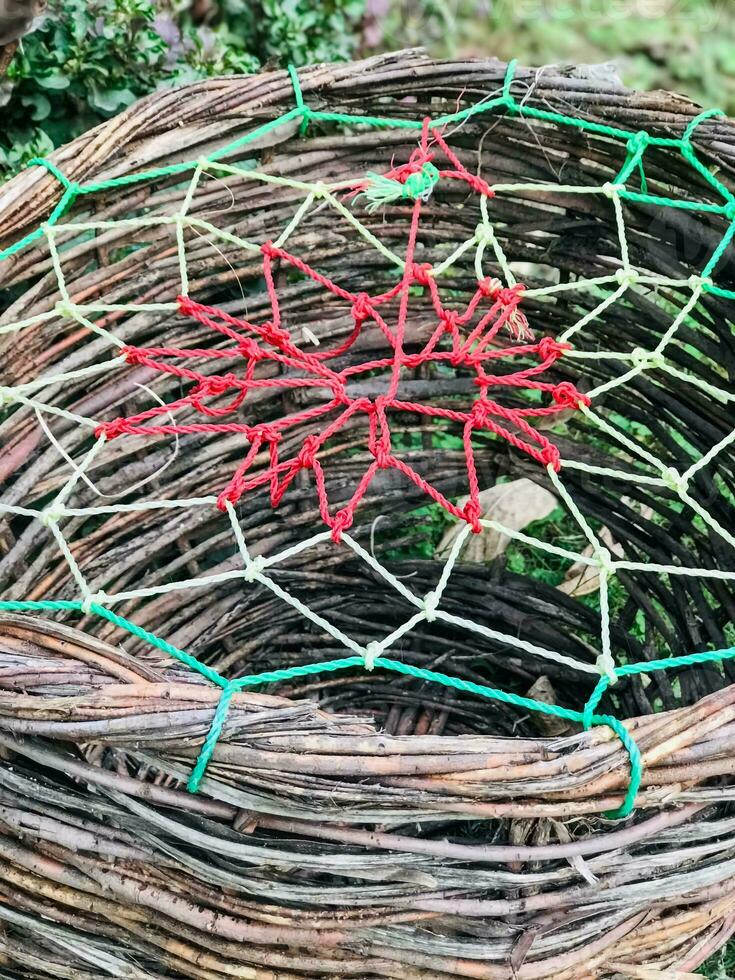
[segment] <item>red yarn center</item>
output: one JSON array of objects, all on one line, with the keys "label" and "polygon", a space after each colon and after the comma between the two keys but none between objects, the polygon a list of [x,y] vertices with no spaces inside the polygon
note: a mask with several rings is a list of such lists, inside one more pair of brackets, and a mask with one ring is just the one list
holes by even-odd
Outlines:
[{"label": "red yarn center", "polygon": [[[187,394],[173,402],[99,425],[97,436],[242,433],[248,442],[247,452],[218,499],[221,509],[258,487],[269,486],[271,504],[276,507],[299,472],[312,470],[322,518],[337,540],[353,523],[355,512],[379,469],[396,469],[445,510],[480,530],[479,488],[472,445],[474,432],[491,432],[544,465],[560,468],[558,448],[529,421],[590,403],[569,381],[555,384],[539,379],[569,348],[546,336],[534,342],[519,306],[525,289],[521,284],[505,289],[496,279],[483,280],[464,309],[445,308],[429,267],[413,261],[423,202],[417,198],[413,206],[403,275],[390,290],[378,295],[348,291],[298,257],[269,242],[262,246],[263,274],[272,310],[267,322],[255,323],[179,296],[179,310],[232,343],[224,349],[126,346],[126,361],[193,383]],[[396,414],[446,420],[461,425],[469,502],[461,509],[394,451],[390,421]],[[290,266],[350,305],[353,328],[342,344],[328,350],[304,350],[281,321],[279,298],[273,275],[274,262]],[[367,450],[372,457],[347,503],[334,513],[330,505],[320,454],[330,439],[361,416],[367,425]],[[461,409],[403,399],[401,378],[427,364],[450,366],[471,378],[473,387],[470,405]],[[242,421],[248,396],[264,388],[284,391],[313,387],[323,394],[324,402],[264,423]],[[425,123],[421,147],[406,166],[389,173],[399,180],[433,157],[428,137],[442,149],[454,169],[439,171],[443,178],[463,181],[477,192],[492,197],[488,184],[467,171],[436,130],[430,133]],[[427,343],[412,353],[404,348],[417,346],[408,322],[411,287],[422,286],[429,294],[436,321]],[[366,329],[383,333],[385,355],[339,367]],[[551,403],[543,407],[508,408],[494,397],[502,387],[547,392]],[[189,365],[200,359],[234,359],[243,366],[236,372],[204,374]],[[294,455],[281,452],[282,436],[306,423],[312,430]],[[184,408],[198,412],[202,421],[158,424],[157,419]],[[374,397],[359,395],[360,380],[377,374],[384,388]],[[501,366],[521,356],[532,364],[509,373],[497,373]],[[511,346],[502,346],[498,334],[504,327],[515,340]],[[399,304],[394,324],[384,312],[391,302]],[[266,378],[258,365],[274,364],[278,373]]]}]

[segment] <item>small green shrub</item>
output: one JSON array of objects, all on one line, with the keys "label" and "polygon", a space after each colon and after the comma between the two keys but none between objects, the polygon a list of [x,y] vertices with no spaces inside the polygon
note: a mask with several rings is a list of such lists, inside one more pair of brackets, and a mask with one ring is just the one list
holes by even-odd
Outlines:
[{"label": "small green shrub", "polygon": [[279,64],[348,58],[358,42],[364,0],[327,0],[319,5],[303,0],[224,0],[213,6],[209,24],[194,24],[189,5],[174,0],[168,5],[149,0],[50,0],[48,12],[38,28],[26,36],[4,79],[0,80],[0,107],[4,116],[0,135],[0,179],[17,171],[29,158],[47,153],[154,90],[189,82],[212,75],[253,72],[268,60]]},{"label": "small green shrub", "polygon": [[220,0],[222,31],[231,45],[256,52],[261,60],[274,59],[281,64],[288,62],[298,65],[323,61],[346,60],[352,56],[360,41],[360,27],[365,11],[365,0],[301,0]]}]

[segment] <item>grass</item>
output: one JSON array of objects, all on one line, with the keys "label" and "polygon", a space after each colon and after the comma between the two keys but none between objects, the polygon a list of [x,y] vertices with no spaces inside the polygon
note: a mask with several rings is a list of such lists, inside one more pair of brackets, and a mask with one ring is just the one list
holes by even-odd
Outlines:
[{"label": "grass", "polygon": [[711,980],[735,980],[735,943],[730,942],[717,953],[710,957],[700,969],[703,975]]},{"label": "grass", "polygon": [[388,48],[422,43],[438,54],[494,55],[506,61],[515,56],[530,65],[560,64],[596,65],[598,76],[617,74],[625,84],[642,89],[660,88],[685,94],[698,103],[708,106],[717,105],[729,112],[735,111],[735,25],[730,0],[478,0],[410,0],[392,6],[385,40]]}]

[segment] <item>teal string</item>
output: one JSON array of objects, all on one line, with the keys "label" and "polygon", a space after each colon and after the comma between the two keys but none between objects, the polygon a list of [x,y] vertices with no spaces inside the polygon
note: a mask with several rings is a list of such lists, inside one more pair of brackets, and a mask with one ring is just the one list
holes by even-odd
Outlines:
[{"label": "teal string", "polygon": [[[610,683],[607,676],[600,677],[582,712],[547,703],[439,672],[379,656],[374,662],[374,667],[528,710],[579,723],[587,730],[594,726],[606,726],[614,732],[628,754],[630,766],[629,782],[623,802],[618,810],[605,814],[610,819],[624,818],[632,812],[642,778],[642,758],[635,740],[624,724],[613,716],[594,713]],[[173,657],[221,688],[222,692],[207,735],[187,784],[188,791],[197,792],[222,731],[232,698],[240,690],[301,677],[362,667],[365,661],[359,655],[318,663],[302,664],[229,680],[197,659],[155,635],[96,603],[91,603],[88,611],[110,622]],[[735,658],[735,646],[729,648],[624,665],[614,668],[614,674],[619,677],[686,667],[704,663],[720,662]],[[0,612],[59,611],[85,612],[84,604],[78,601],[7,601],[0,601]]]},{"label": "teal string", "polygon": [[689,143],[696,128],[703,122],[708,119],[716,117],[726,117],[725,112],[718,108],[710,108],[699,113],[687,126],[682,138],[682,143]]},{"label": "teal string", "polygon": [[695,211],[706,213],[725,214],[727,205],[711,204],[693,201],[672,199],[647,193],[631,191],[624,189],[618,192],[620,197],[626,199],[642,203],[677,209]]},{"label": "teal string", "polygon": [[234,683],[229,683],[223,688],[207,735],[201,749],[194,768],[191,773],[187,783],[188,792],[196,793],[219,740],[227,715],[232,697],[235,692]]},{"label": "teal string", "polygon": [[[364,666],[364,660],[358,655],[320,663],[305,664],[229,680],[194,657],[175,647],[166,641],[96,603],[91,603],[88,611],[112,623],[173,657],[219,686],[222,692],[209,729],[187,784],[189,792],[197,792],[220,737],[233,695],[240,690],[291,679]],[[437,672],[379,656],[373,666],[400,674],[537,712],[576,722],[584,722],[583,713]],[[629,755],[631,766],[631,778],[623,804],[611,817],[624,817],[630,813],[641,779],[640,755],[632,737],[617,719],[606,715],[591,715],[590,724],[610,727],[619,738]],[[19,611],[64,610],[84,612],[83,602],[55,601],[39,601],[0,601],[0,611]]]},{"label": "teal string", "polygon": [[[631,201],[723,214],[724,207],[672,199],[648,194],[642,158],[646,146],[678,148],[699,174],[730,204],[735,198],[727,188],[699,160],[691,143],[691,137],[697,127],[707,119],[725,114],[719,109],[706,110],[690,121],[681,138],[654,137],[644,131],[636,133],[624,129],[518,103],[510,91],[519,61],[515,59],[507,64],[501,97],[482,101],[461,110],[437,117],[431,124],[437,126],[460,122],[474,115],[504,108],[512,115],[549,121],[588,132],[624,140],[628,143],[629,155],[622,172],[627,178],[637,166],[640,172],[641,193],[624,190],[619,195]],[[285,113],[209,154],[204,161],[214,162],[295,118],[301,118],[303,133],[310,120],[395,129],[422,130],[423,122],[416,120],[311,110],[305,103],[297,69],[292,64],[287,69],[294,92],[295,106]],[[65,193],[46,224],[53,224],[73,202],[77,195],[89,194],[193,171],[199,164],[198,160],[149,169],[141,172],[80,185],[68,180],[53,162],[42,158],[36,158],[27,165],[46,167],[65,186]],[[41,226],[0,252],[0,261],[11,256],[37,240],[44,233]],[[716,254],[712,267],[716,265],[729,242],[729,237]],[[731,290],[715,294],[731,299]]]},{"label": "teal string", "polygon": [[299,132],[302,136],[306,133],[310,119],[312,116],[311,111],[304,101],[303,94],[297,70],[293,64],[288,64],[288,71],[292,84],[297,111],[302,117],[302,121]]},{"label": "teal string", "polygon": [[253,675],[248,675],[231,681],[233,687],[237,690],[258,686],[269,683],[277,683],[294,679],[299,677],[310,676],[363,666],[364,662],[363,658],[358,656],[341,658],[330,661],[296,665],[292,667],[272,670]]},{"label": "teal string", "polygon": [[730,244],[735,234],[735,205],[729,205],[725,214],[730,218],[731,223],[723,237],[702,272],[702,277],[709,277],[723,256]]},{"label": "teal string", "polygon": [[146,181],[158,179],[194,171],[197,166],[197,161],[189,161],[181,163],[154,168],[136,173],[89,183],[80,187],[80,194],[91,194],[119,187],[123,187]]},{"label": "teal string", "polygon": [[[40,158],[36,158],[27,165],[39,165],[44,166],[57,178],[64,188],[63,194],[51,212],[46,222],[46,226],[53,226],[72,204],[80,192],[79,185],[68,180],[54,164],[49,161]],[[46,231],[43,224],[6,248],[0,250],[0,262],[17,253],[43,236]]]},{"label": "teal string", "polygon": [[504,79],[502,94],[502,103],[512,110],[516,105],[515,100],[511,92],[511,88],[512,84],[518,64],[518,59],[511,59],[506,68]]},{"label": "teal string", "polygon": [[640,130],[635,136],[628,140],[626,144],[628,155],[624,164],[614,181],[617,185],[624,183],[637,166],[640,174],[640,185],[642,193],[647,193],[647,185],[643,162],[643,157],[651,139],[648,133]]},{"label": "teal string", "polygon": [[[210,667],[202,663],[195,657],[181,650],[159,637],[96,603],[90,603],[89,611],[128,632],[174,658],[191,669],[201,674],[213,683],[224,688],[228,685],[228,680]],[[79,610],[83,610],[83,605],[78,603]],[[3,607],[3,603],[0,603],[0,611]]]},{"label": "teal string", "polygon": [[38,166],[44,167],[67,189],[73,187],[78,188],[77,184],[69,180],[63,172],[51,161],[44,158],[34,157],[26,164],[27,167]]},{"label": "teal string", "polygon": [[711,284],[706,283],[702,285],[703,292],[708,292],[725,299],[735,300],[735,290],[730,290]]},{"label": "teal string", "polygon": [[[677,657],[672,657],[623,665],[615,667],[613,672],[617,678],[636,675],[653,673],[660,670],[680,669],[707,663],[720,663],[735,658],[735,646],[716,651],[703,651]],[[601,676],[596,686],[586,704],[583,713],[583,724],[586,730],[590,727],[592,714],[609,686],[611,680],[606,676]]]}]

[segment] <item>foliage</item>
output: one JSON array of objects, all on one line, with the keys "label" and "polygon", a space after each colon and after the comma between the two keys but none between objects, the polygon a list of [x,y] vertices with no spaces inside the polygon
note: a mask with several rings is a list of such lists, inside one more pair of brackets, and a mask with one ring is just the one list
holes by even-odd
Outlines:
[{"label": "foliage", "polygon": [[[735,109],[735,22],[726,0],[453,0],[443,4],[436,0],[408,0],[404,4],[390,3],[388,16],[382,19],[381,43],[386,47],[425,44],[436,54],[495,55],[505,61],[517,56],[524,64],[597,64],[609,62],[625,84],[642,89],[659,88],[685,93],[704,106],[716,105],[732,113]],[[368,7],[382,4],[385,0],[368,0]]]},{"label": "foliage", "polygon": [[279,64],[292,63],[298,66],[308,63],[348,59],[355,51],[359,38],[359,28],[365,8],[365,0],[323,0],[319,3],[307,0],[222,0],[220,7],[223,29],[230,43],[238,47],[257,52],[260,59],[275,59]]},{"label": "foliage", "polygon": [[0,136],[0,177],[14,173],[32,156],[43,155],[158,88],[181,84],[212,75],[254,71],[269,58],[280,63],[349,58],[358,39],[357,23],[362,14],[364,0],[329,0],[317,6],[302,0],[259,0],[221,0],[206,24],[196,23],[189,3],[173,2],[167,5],[150,0],[51,0],[48,13],[36,30],[26,36],[0,87],[0,101],[4,122]]},{"label": "foliage", "polygon": [[735,111],[735,20],[727,17],[722,0],[404,0],[325,0],[318,4],[305,0],[52,0],[39,29],[28,35],[0,87],[4,124],[0,133],[0,177],[15,172],[31,156],[42,155],[152,91],[216,74],[250,72],[263,65],[338,60],[374,50],[424,43],[436,55],[494,54],[504,59],[518,57],[529,64],[611,62],[625,83],[639,87],[660,87],[683,91],[699,102]]},{"label": "foliage", "polygon": [[716,953],[701,967],[702,975],[710,980],[734,980],[735,976],[735,943],[730,943]]}]

